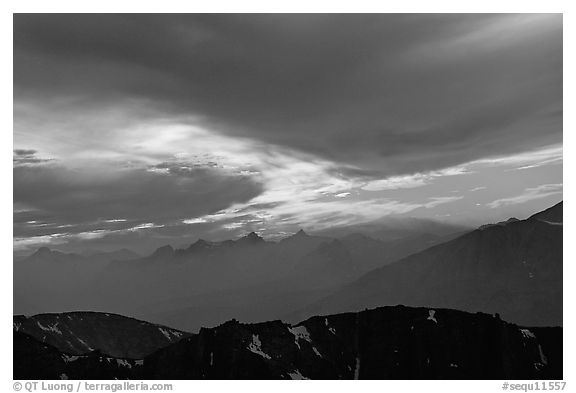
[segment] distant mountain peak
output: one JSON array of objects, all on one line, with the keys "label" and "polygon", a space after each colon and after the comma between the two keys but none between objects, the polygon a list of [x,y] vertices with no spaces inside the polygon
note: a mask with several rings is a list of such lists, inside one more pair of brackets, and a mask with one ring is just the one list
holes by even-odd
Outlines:
[{"label": "distant mountain peak", "polygon": [[188,247],[190,248],[188,249],[199,248],[204,248],[209,246],[212,244],[207,241],[203,239],[199,239]]},{"label": "distant mountain peak", "polygon": [[35,253],[30,256],[33,257],[41,257],[43,258],[50,257],[58,255],[65,255],[64,253],[57,251],[52,250],[49,248],[44,246],[37,249]]},{"label": "distant mountain peak", "polygon": [[244,244],[257,244],[265,242],[265,240],[255,232],[250,232],[250,233],[243,237],[237,240],[237,243]]},{"label": "distant mountain peak", "polygon": [[332,240],[324,243],[319,246],[316,251],[319,254],[336,256],[345,254],[349,255],[349,252],[345,245],[341,240],[337,239]]},{"label": "distant mountain peak", "polygon": [[174,253],[174,248],[170,245],[165,245],[155,250],[151,257],[156,258],[164,258],[172,256]]},{"label": "distant mountain peak", "polygon": [[505,225],[519,221],[520,220],[514,217],[512,217],[508,219],[507,220],[496,223],[481,225],[478,229],[482,230],[490,227],[497,226],[505,226]]},{"label": "distant mountain peak", "polygon": [[546,222],[551,223],[563,223],[563,201],[560,202],[549,208],[535,214],[528,219],[535,219]]},{"label": "distant mountain peak", "polygon": [[301,229],[299,230],[291,236],[289,237],[292,238],[306,238],[310,236],[302,229]]},{"label": "distant mountain peak", "polygon": [[45,255],[53,253],[51,252],[53,251],[49,248],[44,246],[45,247],[42,247],[38,248],[35,254],[40,255]]},{"label": "distant mountain peak", "polygon": [[[187,249],[186,249],[182,251],[189,252],[198,252],[206,250],[211,248],[216,245],[215,244],[211,242],[207,241],[203,239],[198,239],[198,240],[190,245]],[[181,251],[183,250],[178,250]]]},{"label": "distant mountain peak", "polygon": [[343,240],[360,241],[370,240],[374,241],[375,240],[366,235],[358,232],[354,232],[345,236],[342,238]]},{"label": "distant mountain peak", "polygon": [[294,240],[303,239],[307,239],[312,238],[311,236],[302,229],[300,229],[295,233],[291,235],[286,237],[287,238],[282,239],[282,242],[287,241],[289,242]]}]

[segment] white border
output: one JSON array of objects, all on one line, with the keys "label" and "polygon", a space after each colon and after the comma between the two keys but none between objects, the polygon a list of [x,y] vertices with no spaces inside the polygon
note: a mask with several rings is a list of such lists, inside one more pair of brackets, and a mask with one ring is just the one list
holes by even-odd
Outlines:
[{"label": "white border", "polygon": [[[574,38],[576,17],[570,1],[502,1],[485,0],[472,3],[463,1],[398,1],[394,2],[358,1],[327,1],[293,0],[284,2],[259,0],[224,0],[201,3],[175,0],[135,1],[103,0],[88,2],[65,0],[41,0],[11,1],[3,2],[0,25],[3,57],[0,65],[2,72],[2,130],[0,134],[2,151],[0,173],[3,184],[1,218],[2,259],[1,272],[2,303],[1,331],[8,344],[3,346],[0,368],[2,375],[0,387],[3,391],[12,391],[12,212],[12,148],[13,144],[12,123],[12,12],[44,12],[48,13],[59,12],[195,12],[312,12],[316,13],[333,12],[420,12],[424,13],[457,12],[545,12],[564,13],[564,108],[564,129],[569,131],[564,134],[564,173],[573,174],[572,170],[576,168],[573,154],[574,104],[574,73],[576,69],[573,49],[576,45]],[[388,389],[395,391],[441,389],[445,392],[482,392],[501,391],[501,381],[314,381],[292,383],[265,381],[242,382],[234,381],[169,381],[174,383],[176,392],[197,392],[219,390],[247,392],[256,389],[273,389],[277,392],[292,392],[296,389],[312,390],[323,389],[348,392],[352,389]],[[573,225],[574,209],[571,202],[574,189],[571,182],[564,182],[565,198],[568,202],[565,207],[564,245],[564,372],[565,380],[571,377],[569,370],[574,369],[573,353],[575,355],[574,316],[572,304],[574,298],[574,252],[569,246],[570,239],[575,239]],[[576,391],[576,381],[568,381],[566,391]]]}]

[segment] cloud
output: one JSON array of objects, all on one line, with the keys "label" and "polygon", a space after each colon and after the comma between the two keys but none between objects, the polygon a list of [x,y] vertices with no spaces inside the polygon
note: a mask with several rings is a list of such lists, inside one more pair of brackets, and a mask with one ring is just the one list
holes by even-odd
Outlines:
[{"label": "cloud", "polygon": [[12,152],[14,153],[13,158],[13,165],[16,166],[33,165],[44,164],[52,161],[52,159],[40,158],[37,155],[37,151],[32,149],[16,149]]},{"label": "cloud", "polygon": [[252,139],[292,149],[373,173],[380,178],[434,170],[489,156],[507,155],[557,143],[561,140],[562,100],[562,16],[553,14],[531,15],[415,15],[390,14],[366,15],[22,15],[14,17],[14,89],[16,102],[65,99],[72,110],[80,113],[105,106],[145,105],[165,117],[196,116],[203,126],[234,137]]},{"label": "cloud", "polygon": [[36,154],[36,150],[30,149],[15,149],[14,151],[14,155],[18,157],[27,156],[31,156]]},{"label": "cloud", "polygon": [[562,193],[563,185],[561,184],[545,184],[536,187],[528,188],[521,194],[510,197],[498,199],[491,202],[487,204],[488,207],[493,208],[497,208],[509,205],[519,204],[534,200],[543,198],[554,195],[560,194]]},{"label": "cloud", "polygon": [[[387,15],[18,15],[14,16],[14,233],[18,243],[30,245],[28,238],[44,242],[86,242],[127,246],[142,242],[141,233],[147,234],[146,246],[168,242],[189,241],[188,237],[229,238],[251,228],[270,236],[302,226],[320,228],[364,222],[395,214],[435,214],[434,208],[465,207],[462,197],[436,197],[451,189],[467,190],[486,183],[495,199],[544,183],[556,182],[557,164],[562,163],[562,15]],[[510,170],[519,180],[511,183],[501,169]],[[472,203],[489,203],[477,192]]]},{"label": "cloud", "polygon": [[342,192],[344,193],[339,193],[334,195],[334,197],[339,198],[345,198],[352,194],[349,192]]},{"label": "cloud", "polygon": [[[246,202],[260,194],[263,190],[260,184],[247,177],[230,175],[210,168],[194,168],[186,167],[186,170],[175,170],[171,167],[169,173],[160,173],[142,168],[119,168],[110,163],[98,163],[93,167],[71,168],[57,165],[36,167],[22,166],[14,168],[14,201],[32,211],[33,217],[41,217],[53,226],[61,224],[85,224],[95,223],[100,226],[128,228],[136,224],[133,229],[139,229],[148,222],[163,223],[182,218],[198,216],[223,209],[235,203]],[[20,213],[21,220],[29,221],[30,213]],[[17,214],[14,223],[18,223]]]},{"label": "cloud", "polygon": [[433,208],[440,205],[452,202],[463,199],[463,196],[448,196],[444,197],[432,197],[428,199],[430,200],[423,205],[426,208]]},{"label": "cloud", "polygon": [[546,165],[562,163],[563,159],[563,149],[562,145],[553,145],[539,149],[527,151],[512,155],[505,156],[489,157],[475,161],[473,164],[483,165],[516,166],[521,166],[514,169],[525,169],[538,167]]},{"label": "cloud", "polygon": [[369,191],[378,191],[404,189],[415,188],[422,187],[431,183],[436,178],[447,176],[451,176],[462,175],[470,173],[466,168],[465,165],[461,165],[436,171],[415,174],[403,176],[394,176],[383,179],[370,181],[361,187],[362,190]]}]

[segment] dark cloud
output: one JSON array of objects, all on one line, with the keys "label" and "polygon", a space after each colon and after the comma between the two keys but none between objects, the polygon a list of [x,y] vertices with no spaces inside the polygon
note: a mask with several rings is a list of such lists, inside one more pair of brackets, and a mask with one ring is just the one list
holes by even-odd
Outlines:
[{"label": "dark cloud", "polygon": [[223,132],[287,146],[346,164],[356,165],[364,173],[394,174],[436,169],[491,155],[512,153],[561,142],[562,94],[562,15],[397,15],[57,15],[15,15],[14,20],[14,99],[39,99],[43,97],[74,96],[79,108],[126,99],[143,98],[167,113],[200,115],[209,126]]},{"label": "dark cloud", "polygon": [[211,161],[197,163],[193,163],[183,162],[173,161],[175,162],[164,162],[150,166],[150,169],[156,170],[167,173],[173,175],[178,175],[185,176],[194,175],[200,169],[213,168],[217,168],[221,166],[218,163]]},{"label": "dark cloud", "polygon": [[[160,224],[211,213],[226,208],[235,203],[247,202],[262,191],[261,185],[246,177],[229,175],[210,169],[196,169],[183,172],[160,173],[138,168],[130,168],[113,171],[103,165],[94,170],[86,169],[78,170],[53,165],[49,166],[23,166],[14,168],[14,202],[27,208],[15,213],[14,219],[16,236],[37,235],[54,232],[80,232],[98,229],[125,229],[144,223]],[[71,224],[72,228],[58,229],[58,226]],[[22,225],[31,220],[38,221],[33,225]],[[111,221],[120,219],[127,221]]]},{"label": "dark cloud", "polygon": [[260,210],[264,210],[272,208],[279,206],[283,204],[283,202],[272,202],[268,203],[262,203],[250,204],[238,210],[238,213],[252,212]]},{"label": "dark cloud", "polygon": [[16,149],[12,152],[14,153],[13,160],[13,165],[15,166],[30,165],[41,164],[53,161],[52,159],[41,158],[37,157],[37,151],[32,149]]},{"label": "dark cloud", "polygon": [[19,157],[24,156],[31,156],[36,154],[36,150],[30,149],[15,149],[13,152],[15,153],[13,154]]}]

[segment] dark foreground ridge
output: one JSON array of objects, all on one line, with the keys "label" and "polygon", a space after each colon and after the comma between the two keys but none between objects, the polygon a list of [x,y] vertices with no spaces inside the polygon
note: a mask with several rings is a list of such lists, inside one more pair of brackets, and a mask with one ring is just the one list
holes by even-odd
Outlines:
[{"label": "dark foreground ridge", "polygon": [[110,356],[97,348],[83,355],[70,354],[20,331],[14,330],[14,379],[334,379],[562,379],[562,328],[523,328],[503,321],[497,316],[444,309],[415,308],[396,306],[321,317],[317,316],[295,325],[275,321],[253,324],[244,324],[233,320],[214,328],[200,330],[199,334],[185,337],[140,359],[127,359]]},{"label": "dark foreground ridge", "polygon": [[19,315],[13,317],[13,326],[14,330],[28,335],[65,353],[72,355],[83,355],[97,349],[103,353],[115,357],[131,359],[140,359],[159,349],[176,342],[191,334],[185,332],[159,325],[111,313],[87,312],[69,312],[61,313],[40,314],[30,317]]}]

